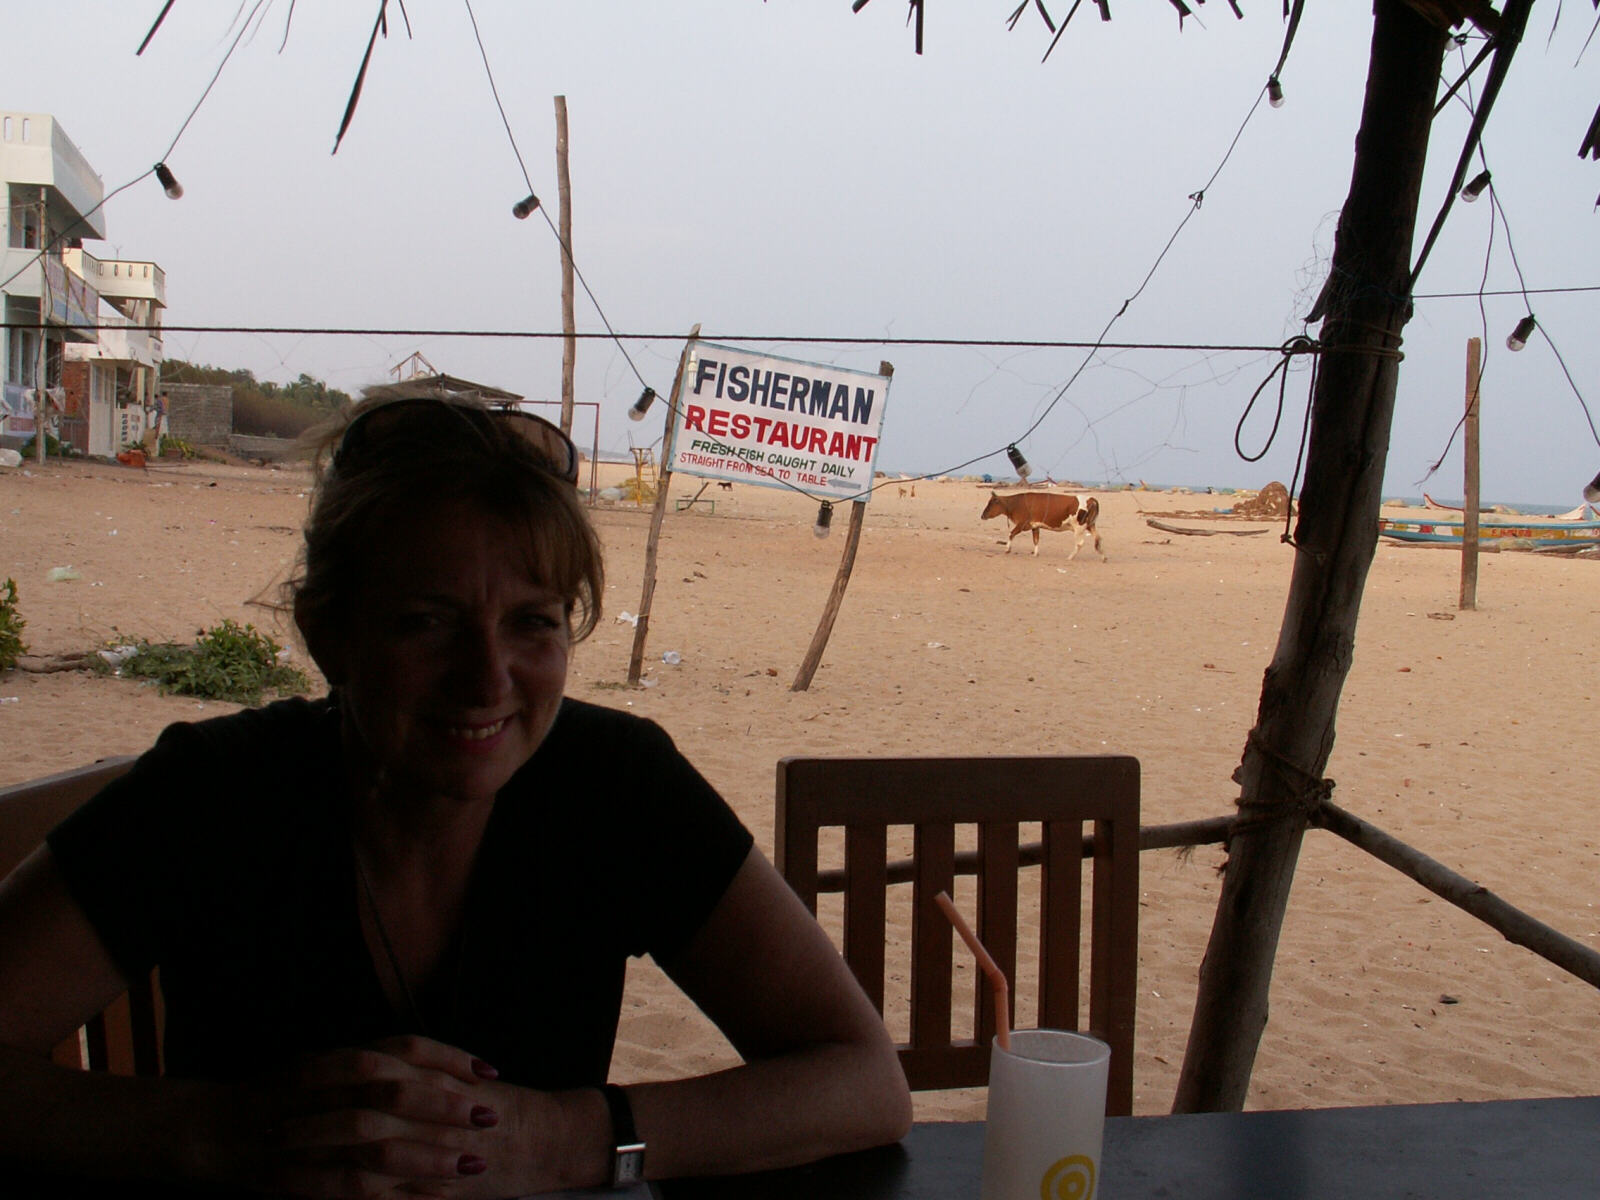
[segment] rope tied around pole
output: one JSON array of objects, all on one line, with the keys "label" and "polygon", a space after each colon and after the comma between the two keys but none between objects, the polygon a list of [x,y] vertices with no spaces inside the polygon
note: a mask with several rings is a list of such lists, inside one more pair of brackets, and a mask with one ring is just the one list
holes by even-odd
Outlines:
[{"label": "rope tied around pole", "polygon": [[[1299,550],[1304,550],[1291,534],[1296,491],[1308,444],[1312,408],[1322,356],[1335,353],[1351,353],[1402,361],[1405,356],[1398,346],[1329,345],[1307,335],[1297,335],[1285,341],[1279,349],[1280,359],[1253,392],[1236,425],[1234,443],[1236,452],[1243,461],[1250,463],[1258,462],[1267,454],[1276,438],[1285,406],[1288,369],[1293,358],[1304,355],[1312,357],[1312,371],[1308,387],[1306,412],[1294,470],[1288,490],[1289,504],[1280,541]],[[1271,431],[1259,452],[1252,456],[1244,451],[1241,444],[1243,427],[1261,394],[1275,377],[1279,380],[1278,398]],[[1390,328],[1362,321],[1348,322],[1377,332],[1382,336],[1400,341],[1400,334]]]},{"label": "rope tied around pole", "polygon": [[[1229,826],[1228,841],[1244,831],[1300,817],[1312,820],[1329,800],[1336,785],[1333,779],[1315,775],[1266,744],[1257,729],[1252,729],[1247,738],[1247,748],[1254,749],[1288,787],[1290,798],[1283,801],[1265,801],[1241,796],[1236,802],[1240,813]],[[1236,769],[1233,779],[1238,783],[1240,771]]]},{"label": "rope tied around pole", "polygon": [[[1307,335],[1298,335],[1285,341],[1279,349],[1280,359],[1253,392],[1236,426],[1234,441],[1236,452],[1245,462],[1254,463],[1264,457],[1275,440],[1284,409],[1288,367],[1293,358],[1300,355],[1316,355],[1322,352],[1321,344]],[[1242,448],[1241,441],[1243,427],[1260,395],[1275,377],[1279,378],[1278,402],[1271,430],[1261,450],[1254,455],[1247,454]]]}]

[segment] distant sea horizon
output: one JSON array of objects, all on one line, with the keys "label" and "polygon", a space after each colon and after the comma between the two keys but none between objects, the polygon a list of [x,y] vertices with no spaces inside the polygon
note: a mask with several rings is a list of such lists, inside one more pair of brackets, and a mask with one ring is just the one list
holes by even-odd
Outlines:
[{"label": "distant sea horizon", "polygon": [[[1058,482],[1096,491],[1133,491],[1170,492],[1176,489],[1191,494],[1224,496],[1257,489],[1210,485],[1181,484],[1141,481],[1134,483],[1063,479]],[[1573,499],[1566,504],[1480,498],[1480,509],[1534,516],[1554,516],[1570,511],[1584,501],[1580,484],[1575,486]],[[1018,487],[1022,482],[1014,475],[971,472],[950,477],[966,478],[1000,487]],[[942,472],[925,473],[911,470],[886,468],[880,464],[877,470],[888,478],[938,478],[944,476]],[[1427,503],[1422,495],[1393,495],[1385,493],[1383,503],[1423,508]],[[600,462],[631,464],[630,454],[601,450],[597,456]],[[1434,495],[1434,500],[1445,506],[1464,507],[1463,498],[1451,495]]]}]

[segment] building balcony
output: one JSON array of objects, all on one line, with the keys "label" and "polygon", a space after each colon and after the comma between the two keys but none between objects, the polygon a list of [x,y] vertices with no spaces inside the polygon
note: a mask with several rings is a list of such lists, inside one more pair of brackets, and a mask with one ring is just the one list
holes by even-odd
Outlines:
[{"label": "building balcony", "polygon": [[67,249],[62,254],[68,269],[75,272],[89,283],[103,297],[111,300],[122,299],[144,300],[165,308],[165,273],[156,263],[145,261],[100,259],[80,249]]},{"label": "building balcony", "polygon": [[146,332],[142,322],[134,323],[125,318],[104,315],[100,320],[99,339],[89,344],[66,344],[65,354],[68,361],[98,361],[156,368],[164,361],[164,348],[159,333]]},{"label": "building balcony", "polygon": [[97,208],[104,200],[104,184],[54,118],[47,114],[0,110],[0,181],[8,182],[14,191],[36,185],[45,189],[53,229],[64,229],[69,237],[105,238],[104,213]]}]

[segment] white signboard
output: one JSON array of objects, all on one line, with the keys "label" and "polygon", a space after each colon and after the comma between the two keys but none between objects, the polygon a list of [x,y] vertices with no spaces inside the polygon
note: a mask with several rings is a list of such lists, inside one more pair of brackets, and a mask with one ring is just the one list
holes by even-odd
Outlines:
[{"label": "white signboard", "polygon": [[832,502],[869,498],[890,377],[746,351],[707,342],[696,342],[685,360],[667,461],[671,470],[719,480],[731,480],[799,490]]}]

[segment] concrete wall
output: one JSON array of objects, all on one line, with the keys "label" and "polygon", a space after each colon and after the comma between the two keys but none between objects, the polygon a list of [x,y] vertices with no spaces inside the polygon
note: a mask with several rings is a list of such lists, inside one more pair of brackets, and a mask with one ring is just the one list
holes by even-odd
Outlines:
[{"label": "concrete wall", "polygon": [[165,383],[159,388],[168,398],[168,433],[192,445],[227,449],[232,432],[233,416],[232,390],[230,385],[210,385]]}]

